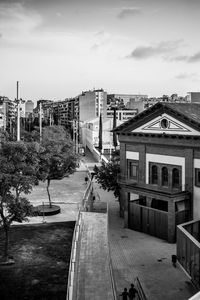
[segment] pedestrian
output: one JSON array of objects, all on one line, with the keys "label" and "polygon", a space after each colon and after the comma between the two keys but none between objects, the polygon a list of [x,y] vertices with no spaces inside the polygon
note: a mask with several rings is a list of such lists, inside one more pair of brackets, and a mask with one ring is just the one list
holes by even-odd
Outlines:
[{"label": "pedestrian", "polygon": [[131,286],[129,290],[129,299],[132,300],[135,298],[136,294],[138,294],[138,292],[136,288],[135,289],[134,284],[131,284]]},{"label": "pedestrian", "polygon": [[127,291],[127,288],[124,288],[124,292],[123,290],[122,294],[119,295],[123,297],[122,299],[124,300],[128,300],[128,295],[129,295]]}]

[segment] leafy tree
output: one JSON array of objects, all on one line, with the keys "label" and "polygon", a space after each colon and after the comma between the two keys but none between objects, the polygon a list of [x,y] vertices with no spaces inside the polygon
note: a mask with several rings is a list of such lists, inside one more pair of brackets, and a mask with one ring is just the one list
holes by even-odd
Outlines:
[{"label": "leafy tree", "polygon": [[[118,108],[114,107],[112,108],[113,110],[113,128],[114,130],[117,124],[116,115],[116,109]],[[113,131],[113,144],[116,152],[117,142],[117,135],[115,131]]]},{"label": "leafy tree", "polygon": [[76,169],[78,157],[74,152],[74,148],[73,143],[69,134],[62,126],[58,126],[54,125],[54,126],[45,127],[43,130],[43,133],[41,145],[42,146],[40,156],[40,160],[39,179],[48,182],[46,187],[49,201],[50,208],[52,205],[51,198],[49,189],[51,180],[59,180],[72,174]]},{"label": "leafy tree", "polygon": [[103,160],[100,167],[94,166],[95,177],[97,181],[103,189],[109,191],[113,191],[116,198],[119,197],[120,193],[120,187],[117,180],[117,177],[120,171],[120,167],[118,159],[113,159],[111,162],[105,163]]},{"label": "leafy tree", "polygon": [[6,262],[9,258],[8,254],[9,238],[9,230],[12,223],[14,221],[18,222],[27,221],[27,216],[31,215],[32,207],[29,202],[25,197],[21,197],[21,194],[27,194],[31,192],[32,188],[38,178],[36,176],[38,168],[38,162],[39,144],[35,143],[30,143],[7,141],[2,141],[0,149],[0,223],[3,227],[5,234],[5,249],[4,254]]}]

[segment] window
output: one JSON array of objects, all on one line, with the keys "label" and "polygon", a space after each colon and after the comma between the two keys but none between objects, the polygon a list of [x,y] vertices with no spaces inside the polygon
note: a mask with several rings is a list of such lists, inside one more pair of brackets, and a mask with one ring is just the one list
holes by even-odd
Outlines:
[{"label": "window", "polygon": [[177,168],[173,168],[172,173],[172,187],[177,188],[175,187],[179,188],[180,184],[180,173],[178,169]]},{"label": "window", "polygon": [[151,179],[152,177],[152,184],[158,184],[158,167],[155,165],[153,165],[152,168],[151,173],[152,171]]},{"label": "window", "polygon": [[162,167],[162,185],[164,186],[168,186],[168,171],[167,167]]},{"label": "window", "polygon": [[200,187],[200,169],[196,168],[195,169],[195,186]]},{"label": "window", "polygon": [[134,180],[138,180],[138,161],[128,160],[128,176],[129,178]]},{"label": "window", "polygon": [[169,123],[167,119],[162,119],[160,123],[161,128],[163,129],[167,129],[169,127]]},{"label": "window", "polygon": [[[168,187],[170,189],[177,189],[181,190],[182,184],[182,167],[177,165],[163,164],[162,163],[150,162],[149,165],[149,184],[156,185],[160,188],[164,187],[164,188]],[[199,176],[199,187],[200,185],[200,175]],[[200,174],[200,169],[199,168],[199,172]]]}]

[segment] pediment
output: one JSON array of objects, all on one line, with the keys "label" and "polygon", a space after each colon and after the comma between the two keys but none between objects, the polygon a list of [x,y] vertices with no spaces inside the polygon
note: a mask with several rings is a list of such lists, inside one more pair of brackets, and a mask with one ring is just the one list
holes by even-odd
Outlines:
[{"label": "pediment", "polygon": [[163,113],[140,126],[135,128],[130,132],[150,133],[160,133],[171,134],[196,135],[200,135],[200,132],[191,127],[177,119],[166,113]]}]

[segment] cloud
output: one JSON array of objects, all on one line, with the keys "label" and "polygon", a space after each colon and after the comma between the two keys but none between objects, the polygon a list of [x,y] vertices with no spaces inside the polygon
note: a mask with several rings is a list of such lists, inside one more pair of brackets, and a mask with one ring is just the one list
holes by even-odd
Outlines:
[{"label": "cloud", "polygon": [[94,34],[95,41],[92,47],[90,48],[93,50],[97,50],[101,47],[108,44],[110,42],[111,38],[111,37],[110,33],[103,30],[99,31]]},{"label": "cloud", "polygon": [[117,17],[121,19],[123,19],[134,16],[141,14],[141,9],[139,8],[134,7],[131,7],[127,8],[122,8],[122,9],[118,15]]},{"label": "cloud", "polygon": [[187,80],[189,79],[193,81],[199,81],[200,77],[199,79],[199,74],[195,73],[182,73],[178,74],[174,77],[177,79],[183,80],[187,79]]},{"label": "cloud", "polygon": [[8,37],[13,35],[16,36],[16,34],[22,33],[23,34],[28,33],[36,28],[41,21],[41,18],[39,14],[38,14],[34,11],[29,11],[26,9],[24,7],[21,3],[4,3],[0,2],[0,29],[3,34]]},{"label": "cloud", "polygon": [[176,48],[178,47],[182,44],[182,40],[176,40],[174,41],[169,41],[161,42],[157,44],[148,46],[140,46],[135,48],[131,53],[131,54],[126,57],[128,58],[132,58],[140,60],[141,59],[146,59],[163,55],[170,54],[178,49]]},{"label": "cloud", "polygon": [[192,55],[183,55],[175,56],[170,58],[171,61],[179,61],[183,62],[192,63],[200,62],[200,51]]}]

